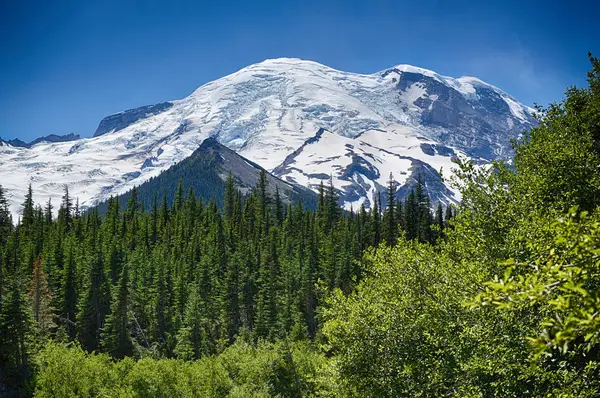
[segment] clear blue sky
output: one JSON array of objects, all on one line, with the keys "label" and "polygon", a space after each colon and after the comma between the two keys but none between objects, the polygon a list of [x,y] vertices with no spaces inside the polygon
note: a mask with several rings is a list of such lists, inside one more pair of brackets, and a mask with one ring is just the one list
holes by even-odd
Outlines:
[{"label": "clear blue sky", "polygon": [[313,60],[341,70],[370,73],[401,63],[425,67],[450,76],[476,76],[503,89],[528,105],[560,100],[567,85],[584,85],[588,67],[587,50],[600,56],[600,1],[510,1],[431,1],[427,0],[397,1],[310,0],[278,1],[143,1],[81,0],[35,1],[3,0],[0,4],[0,137],[28,140],[50,133],[92,135],[101,117],[134,107],[185,97],[200,85],[267,58],[296,57]]}]

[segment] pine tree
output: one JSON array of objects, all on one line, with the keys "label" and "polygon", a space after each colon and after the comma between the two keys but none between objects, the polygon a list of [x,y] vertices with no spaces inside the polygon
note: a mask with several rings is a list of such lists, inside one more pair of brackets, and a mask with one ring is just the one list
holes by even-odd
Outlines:
[{"label": "pine tree", "polygon": [[445,227],[445,225],[443,217],[443,211],[441,202],[438,202],[438,205],[436,209],[436,213],[434,221],[434,223],[437,227],[437,232],[436,230],[437,237],[441,237],[445,236],[443,231]]},{"label": "pine tree", "polygon": [[184,194],[183,179],[180,179],[177,188],[175,195],[175,197],[172,208],[173,212],[179,211],[182,208],[184,199]]},{"label": "pine tree", "polygon": [[75,325],[77,310],[77,285],[75,263],[73,248],[73,243],[68,243],[65,265],[63,272],[61,295],[61,307],[59,313],[64,323],[68,335],[70,339],[74,339],[76,334],[76,323]]},{"label": "pine tree", "polygon": [[276,186],[274,202],[275,218],[275,220],[278,226],[282,226],[281,225],[283,221],[284,214],[283,213],[283,206],[280,195],[278,186]]},{"label": "pine tree", "polygon": [[326,231],[330,231],[337,222],[341,214],[341,210],[338,201],[339,197],[333,185],[333,178],[330,176],[328,187],[325,195],[326,209],[325,207],[326,217]]},{"label": "pine tree", "polygon": [[[307,328],[308,335],[313,338],[317,331],[317,321],[316,316],[317,298],[315,286],[318,277],[319,269],[319,263],[317,235],[315,228],[314,221],[307,220],[307,224],[309,233],[308,240],[308,247],[307,260],[303,268],[301,279],[302,307]],[[302,251],[299,251],[298,255],[304,257]]]},{"label": "pine tree", "polygon": [[158,204],[158,197],[155,192],[153,199],[153,203],[151,212],[150,216],[151,220],[150,225],[150,240],[152,245],[156,244],[158,237],[158,226],[159,228],[158,219],[159,215]]},{"label": "pine tree", "polygon": [[126,232],[126,241],[130,250],[133,250],[137,247],[139,238],[140,226],[138,216],[138,212],[140,205],[138,198],[138,192],[135,186],[130,192],[130,196],[128,200],[123,220],[124,224],[123,232]]},{"label": "pine tree", "polygon": [[223,207],[225,219],[227,223],[233,216],[234,204],[235,200],[236,192],[235,184],[233,176],[231,172],[229,172],[227,178],[225,182],[225,187]]},{"label": "pine tree", "polygon": [[62,198],[62,202],[60,207],[58,217],[59,223],[62,227],[63,230],[68,232],[72,228],[73,220],[72,222],[73,213],[72,215],[73,208],[73,204],[72,199],[69,194],[68,185],[64,184],[64,193]]},{"label": "pine tree", "polygon": [[[256,187],[245,198],[228,177],[223,210],[214,199],[205,206],[191,188],[181,204],[168,205],[166,191],[159,206],[156,194],[149,212],[145,211],[140,190],[132,189],[124,210],[119,209],[121,198],[109,198],[106,214],[102,218],[96,209],[79,214],[66,187],[58,218],[52,219],[52,202],[48,201],[44,209],[27,199],[23,205],[32,216],[13,229],[7,205],[0,189],[0,216],[6,223],[4,242],[0,241],[0,313],[5,313],[11,297],[12,281],[25,274],[21,291],[29,293],[24,309],[32,319],[27,334],[39,335],[39,330],[48,330],[43,321],[47,308],[55,308],[54,315],[59,327],[55,334],[61,339],[78,339],[85,350],[106,350],[115,358],[132,355],[135,344],[150,349],[158,355],[192,359],[217,352],[243,334],[266,339],[315,337],[318,332],[318,299],[316,283],[321,278],[327,286],[350,290],[359,270],[354,263],[365,249],[388,236],[388,219],[381,220],[381,203],[378,197],[370,214],[363,205],[358,214],[344,212],[338,205],[338,195],[330,178],[328,187],[322,186],[317,211],[303,208],[302,203],[284,205],[278,185],[269,191],[267,174],[262,172]],[[49,306],[44,303],[49,291],[52,299]],[[173,194],[182,196],[182,187],[178,188]]]},{"label": "pine tree", "polygon": [[444,218],[444,220],[447,227],[451,218],[455,217],[454,216],[452,209],[452,205],[449,204],[446,208]]},{"label": "pine tree", "polygon": [[268,182],[265,170],[261,170],[259,176],[259,180],[256,189],[258,196],[258,215],[257,219],[259,230],[259,237],[266,235],[269,227],[267,217],[267,213],[270,200],[267,189],[268,189]]},{"label": "pine tree", "polygon": [[[158,264],[156,272],[157,272],[155,288],[155,294],[153,303],[155,319],[154,332],[154,340],[162,344],[166,343],[168,329],[170,325],[169,306],[168,300],[169,294],[168,289],[167,276],[165,270],[166,266],[163,262],[162,264]],[[185,290],[182,285],[179,298],[181,307],[185,307],[185,301],[188,297],[185,297]],[[179,281],[183,281],[183,275]]]},{"label": "pine tree", "polygon": [[373,234],[373,245],[376,247],[380,245],[381,239],[381,218],[380,207],[381,209],[380,201],[380,197],[378,192],[373,199],[373,207],[371,211],[373,223],[373,228],[372,226]]},{"label": "pine tree", "polygon": [[90,351],[92,351],[98,348],[100,339],[100,332],[104,325],[104,321],[110,305],[108,286],[103,267],[101,253],[95,248],[89,259],[88,274],[87,280],[81,296],[77,318],[78,337],[83,347]]},{"label": "pine tree", "polygon": [[30,237],[35,219],[34,208],[33,194],[31,184],[29,184],[28,190],[25,199],[24,203],[22,205],[22,213],[21,224],[23,232],[25,237]]},{"label": "pine tree", "polygon": [[276,246],[276,237],[275,229],[272,229],[269,235],[268,243],[268,247],[260,265],[258,281],[258,291],[256,301],[255,335],[259,338],[269,338],[273,336],[275,332],[277,316],[277,293],[278,271],[279,266],[278,257]]},{"label": "pine tree", "polygon": [[39,330],[43,332],[47,332],[54,326],[53,319],[53,309],[51,306],[51,302],[52,298],[48,286],[47,279],[47,275],[43,272],[40,257],[34,262],[33,273],[28,294],[31,304],[33,314],[33,318]]},{"label": "pine tree", "polygon": [[[7,241],[12,230],[12,221],[10,213],[7,199],[2,185],[0,185],[0,248],[3,248]],[[2,254],[0,250],[0,258]]]},{"label": "pine tree", "polygon": [[430,211],[430,201],[424,184],[423,184],[421,175],[419,173],[415,193],[417,229],[417,238],[422,242],[432,242],[433,238],[433,234],[431,228],[433,222],[433,218]]},{"label": "pine tree", "polygon": [[128,311],[129,301],[129,286],[128,267],[126,262],[121,272],[120,278],[113,297],[110,314],[107,316],[106,323],[102,332],[102,348],[116,358],[122,358],[133,355],[133,344],[130,336]]},{"label": "pine tree", "polygon": [[31,332],[31,328],[32,322],[30,308],[23,293],[24,289],[18,281],[18,278],[14,277],[9,285],[8,291],[0,309],[0,363],[7,377],[14,380],[15,384],[19,384],[27,377],[28,371],[28,336]]},{"label": "pine tree", "polygon": [[227,268],[223,285],[222,301],[223,323],[225,326],[225,331],[226,337],[231,344],[240,327],[240,315],[239,292],[239,264],[241,259],[239,255],[231,256],[227,264]]},{"label": "pine tree", "polygon": [[51,201],[51,198],[49,198],[45,208],[44,219],[45,217],[45,224],[48,226],[50,226],[52,222],[53,214],[52,212],[53,208]]},{"label": "pine tree", "polygon": [[175,348],[175,352],[179,358],[186,360],[191,360],[200,358],[205,352],[204,348],[205,344],[205,333],[203,327],[205,320],[203,308],[204,302],[199,291],[198,285],[192,292],[186,306],[185,313],[182,326],[177,333],[177,344]]},{"label": "pine tree", "polygon": [[386,207],[383,217],[383,227],[385,240],[388,245],[392,245],[396,241],[398,233],[398,224],[396,210],[396,188],[392,173],[390,173],[386,195],[387,198]]}]

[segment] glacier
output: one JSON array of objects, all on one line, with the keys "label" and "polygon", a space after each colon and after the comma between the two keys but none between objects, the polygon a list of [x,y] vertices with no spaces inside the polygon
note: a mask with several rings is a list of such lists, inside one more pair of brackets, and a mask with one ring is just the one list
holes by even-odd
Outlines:
[{"label": "glacier", "polygon": [[434,201],[452,203],[460,200],[459,193],[439,179],[441,169],[445,178],[451,176],[457,158],[473,159],[481,164],[511,156],[510,140],[536,124],[535,112],[500,89],[473,77],[448,78],[429,70],[408,65],[398,65],[370,75],[340,71],[312,61],[288,58],[263,61],[201,86],[185,98],[125,111],[108,117],[101,121],[93,137],[63,142],[40,141],[30,147],[19,147],[0,140],[0,183],[7,191],[11,212],[17,218],[29,183],[33,189],[35,202],[42,204],[49,199],[58,208],[65,184],[84,210],[114,195],[122,194],[191,155],[207,137],[211,137],[284,180],[316,190],[321,182],[331,180],[340,193],[341,203],[347,208],[371,205],[373,199],[386,185],[391,175],[403,194],[413,185],[417,175],[421,175]]}]

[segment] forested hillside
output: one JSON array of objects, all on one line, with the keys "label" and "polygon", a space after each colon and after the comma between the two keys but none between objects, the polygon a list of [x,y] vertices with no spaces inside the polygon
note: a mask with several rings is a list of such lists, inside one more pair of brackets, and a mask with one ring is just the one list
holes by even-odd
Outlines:
[{"label": "forested hillside", "polygon": [[[227,175],[231,174],[237,188],[245,194],[257,185],[262,168],[219,143],[216,139],[209,137],[188,157],[172,166],[155,177],[136,187],[137,198],[145,210],[151,210],[154,198],[157,193],[166,199],[167,206],[171,207],[173,203],[180,184],[187,193],[191,187],[197,199],[207,202],[214,199],[219,207],[223,205]],[[277,190],[283,203],[296,203],[301,200],[304,207],[312,209],[316,208],[316,194],[309,189],[293,184],[287,183],[265,171],[268,194],[273,196]],[[119,206],[125,208],[132,191],[111,198],[119,202]],[[100,214],[105,215],[108,209],[108,200],[97,205]]]},{"label": "forested hillside", "polygon": [[395,202],[394,183],[370,211],[342,212],[333,186],[321,187],[316,210],[306,210],[301,203],[284,206],[277,192],[270,194],[264,171],[254,191],[244,197],[230,176],[226,184],[222,209],[213,200],[206,203],[179,186],[172,205],[157,196],[150,211],[142,209],[134,189],[124,209],[112,199],[105,217],[95,210],[81,215],[66,191],[56,220],[49,204],[39,207],[28,193],[19,223],[11,221],[4,196],[0,194],[0,384],[10,394],[16,386],[24,393],[43,397],[104,396],[264,397],[268,396],[429,397],[597,397],[600,393],[600,259],[600,61],[592,57],[588,88],[568,88],[564,102],[540,110],[540,124],[516,142],[514,162],[483,168],[467,163],[456,165],[463,202],[456,208],[431,210],[426,191],[420,182],[404,202]]},{"label": "forested hillside", "polygon": [[[23,216],[16,227],[12,225],[6,205],[2,205],[2,308],[0,352],[3,384],[12,384],[30,381],[37,370],[35,363],[36,352],[45,341],[74,342],[87,352],[106,352],[116,359],[128,357],[173,358],[195,360],[218,354],[239,339],[250,342],[311,341],[321,329],[316,311],[326,290],[339,288],[349,293],[362,275],[359,260],[366,248],[395,240],[402,226],[412,237],[433,243],[440,235],[431,226],[434,219],[424,188],[420,182],[404,204],[395,202],[395,185],[390,183],[385,212],[360,210],[355,214],[344,212],[338,205],[337,193],[331,184],[321,188],[316,211],[304,208],[302,203],[284,205],[278,189],[270,189],[266,172],[261,171],[256,189],[244,197],[230,174],[226,182],[222,209],[214,199],[206,203],[196,196],[193,187],[185,194],[181,180],[170,205],[165,192],[160,199],[155,193],[150,212],[144,209],[134,188],[122,210],[117,198],[109,200],[105,217],[101,217],[96,208],[82,215],[66,189],[55,220],[50,201],[44,208],[33,203],[31,189],[23,205]],[[437,224],[444,225],[439,211]],[[5,203],[5,196],[0,190],[0,200]]]}]

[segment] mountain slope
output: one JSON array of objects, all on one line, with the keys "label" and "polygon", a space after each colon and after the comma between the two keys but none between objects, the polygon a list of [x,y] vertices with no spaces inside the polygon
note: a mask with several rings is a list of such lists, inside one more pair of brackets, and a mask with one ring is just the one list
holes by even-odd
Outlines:
[{"label": "mountain slope", "polygon": [[16,213],[29,181],[33,186],[36,200],[59,199],[65,183],[84,207],[94,205],[113,195],[124,193],[191,155],[205,138],[214,137],[224,145],[275,174],[283,180],[316,189],[322,180],[331,176],[346,207],[370,204],[369,200],[385,183],[391,171],[404,192],[420,172],[427,171],[429,189],[437,199],[449,202],[460,200],[457,194],[440,183],[437,173],[442,166],[445,175],[449,174],[455,157],[471,158],[483,162],[510,155],[510,140],[535,124],[532,109],[522,105],[501,90],[474,78],[449,78],[427,70],[402,64],[370,75],[342,72],[314,62],[295,59],[277,59],[264,61],[202,86],[184,99],[144,107],[109,116],[101,122],[94,137],[66,143],[39,143],[27,149],[0,143],[0,179],[11,195],[11,209]]},{"label": "mountain slope", "polygon": [[[268,191],[272,196],[278,188],[283,203],[296,203],[300,201],[307,207],[316,207],[316,194],[307,188],[287,183],[269,173],[260,166],[246,159],[219,143],[216,139],[209,136],[190,156],[137,187],[138,197],[149,211],[156,193],[160,201],[164,192],[166,194],[168,205],[172,204],[179,181],[181,181],[186,195],[191,186],[194,190],[195,194],[206,202],[214,198],[218,203],[222,205],[225,189],[225,182],[230,172],[233,177],[237,187],[243,194],[247,194],[258,184],[260,172],[266,171],[268,186]],[[119,196],[120,206],[125,206],[130,195],[131,191]],[[97,206],[103,212],[107,207],[107,202],[103,202]]]},{"label": "mountain slope", "polygon": [[20,139],[4,140],[0,137],[0,145],[9,145],[15,147],[31,148],[33,146],[39,143],[46,142],[50,142],[50,143],[74,141],[81,139],[81,137],[77,134],[70,133],[70,134],[61,135],[51,134],[43,137],[39,137],[28,143],[21,140]]}]

